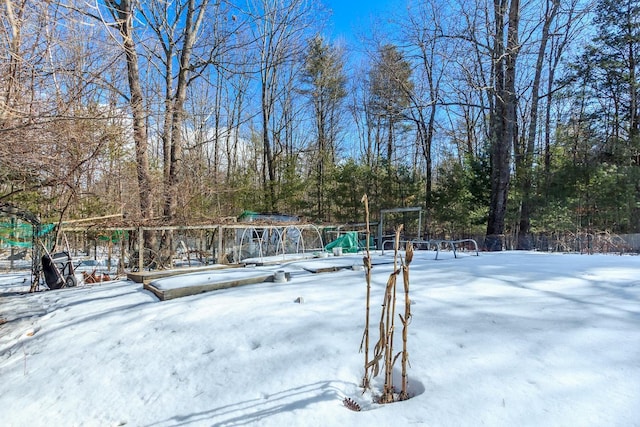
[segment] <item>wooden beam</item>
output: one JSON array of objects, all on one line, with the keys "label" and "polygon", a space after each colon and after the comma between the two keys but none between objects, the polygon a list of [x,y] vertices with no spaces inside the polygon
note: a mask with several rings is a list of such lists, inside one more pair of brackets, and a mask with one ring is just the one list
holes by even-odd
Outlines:
[{"label": "wooden beam", "polygon": [[244,264],[235,264],[231,265],[221,264],[211,264],[213,265],[204,266],[183,268],[164,270],[143,271],[131,272],[127,273],[127,278],[137,283],[147,284],[154,280],[177,275],[213,270],[219,270],[231,268],[244,267]]},{"label": "wooden beam", "polygon": [[114,218],[124,216],[121,214],[114,214],[110,215],[94,217],[93,217],[81,219],[62,221],[62,224],[73,224],[83,222],[93,221],[98,220]]},{"label": "wooden beam", "polygon": [[274,280],[274,272],[256,272],[245,277],[229,278],[221,278],[218,280],[213,279],[208,282],[196,285],[167,289],[163,289],[159,286],[154,286],[155,281],[148,284],[144,284],[143,288],[155,294],[162,301],[218,290],[265,282]]}]

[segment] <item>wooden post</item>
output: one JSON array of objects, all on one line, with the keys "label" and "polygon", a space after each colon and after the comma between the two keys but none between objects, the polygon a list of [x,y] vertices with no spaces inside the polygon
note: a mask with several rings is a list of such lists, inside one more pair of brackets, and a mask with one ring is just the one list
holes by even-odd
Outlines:
[{"label": "wooden post", "polygon": [[[122,230],[120,237],[120,257],[118,265],[117,274],[120,275],[124,273],[125,248],[125,230]],[[130,230],[129,232],[129,239],[130,237]]]},{"label": "wooden post", "polygon": [[219,264],[223,263],[223,229],[222,225],[218,225],[218,236],[217,257],[217,261]]},{"label": "wooden post", "polygon": [[113,248],[112,241],[112,234],[110,235],[108,235],[108,253],[107,266],[109,273],[111,269],[112,257],[112,252]]},{"label": "wooden post", "polygon": [[144,240],[143,231],[142,227],[138,227],[138,250],[139,254],[138,265],[138,269],[141,273],[144,269]]},{"label": "wooden post", "polygon": [[[10,270],[13,270],[14,268],[15,244],[14,246],[13,242],[10,245]],[[16,221],[14,217],[11,217],[11,223],[10,227],[11,227],[10,237],[12,241],[16,241],[15,236],[15,231]]]}]

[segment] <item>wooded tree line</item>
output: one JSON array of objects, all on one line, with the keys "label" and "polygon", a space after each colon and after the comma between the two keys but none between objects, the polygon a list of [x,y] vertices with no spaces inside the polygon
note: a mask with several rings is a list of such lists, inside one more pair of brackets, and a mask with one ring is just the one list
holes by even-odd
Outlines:
[{"label": "wooded tree line", "polygon": [[305,0],[145,0],[2,0],[0,95],[0,198],[36,212],[44,219],[75,218],[123,213],[130,222],[179,224],[215,221],[247,210],[296,213],[312,221],[335,223],[362,221],[361,195],[367,194],[372,213],[391,207],[421,206],[428,212],[423,232],[432,235],[485,235],[487,249],[502,249],[505,235],[517,236],[518,248],[530,248],[532,234],[571,231],[640,232],[640,128],[639,107],[640,1],[533,0],[411,1],[405,10],[379,19],[352,41],[331,37],[331,12],[319,3]]}]

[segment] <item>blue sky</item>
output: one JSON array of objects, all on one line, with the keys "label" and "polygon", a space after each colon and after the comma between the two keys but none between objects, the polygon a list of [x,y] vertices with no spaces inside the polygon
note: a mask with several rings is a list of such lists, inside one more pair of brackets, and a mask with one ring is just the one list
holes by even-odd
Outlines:
[{"label": "blue sky", "polygon": [[329,23],[333,30],[332,32],[334,36],[339,37],[351,38],[359,29],[368,27],[371,21],[372,17],[392,12],[401,6],[405,4],[405,0],[324,0],[324,4],[334,12]]}]

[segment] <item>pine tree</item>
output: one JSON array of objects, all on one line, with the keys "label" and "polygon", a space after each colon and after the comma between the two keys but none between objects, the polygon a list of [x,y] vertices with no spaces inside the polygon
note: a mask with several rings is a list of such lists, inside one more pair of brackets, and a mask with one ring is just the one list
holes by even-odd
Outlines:
[{"label": "pine tree", "polygon": [[[640,108],[639,104],[640,67],[638,60],[640,53],[640,3],[634,0],[615,1],[611,0],[600,0],[594,16],[595,36],[585,49],[579,61],[573,65],[572,77],[574,84],[572,94],[579,104],[578,117],[572,117],[571,122],[590,123],[589,127],[595,134],[594,143],[590,144],[583,156],[589,156],[590,169],[585,172],[584,187],[596,192],[603,187],[589,185],[592,179],[599,179],[605,171],[615,170],[621,184],[613,188],[618,197],[608,209],[616,212],[617,219],[605,218],[595,219],[594,226],[622,228],[632,231],[640,230],[640,180],[636,179],[640,174]],[[630,192],[624,181],[631,179],[635,188]],[[619,212],[620,206],[624,207],[624,213]],[[600,205],[597,210],[602,211],[605,207]],[[601,199],[612,201],[609,197]],[[592,195],[592,200],[598,196]]]},{"label": "pine tree", "polygon": [[340,114],[343,100],[346,96],[346,78],[343,59],[338,48],[327,44],[323,38],[318,36],[310,40],[305,60],[302,81],[306,88],[302,91],[309,99],[315,119],[316,146],[314,148],[314,172],[316,188],[315,195],[316,214],[318,219],[329,220],[329,213],[327,196],[329,181],[329,176],[336,160],[337,142],[338,133],[340,129]]},{"label": "pine tree", "polygon": [[373,114],[381,119],[381,125],[386,126],[387,134],[386,160],[389,167],[393,164],[395,138],[397,126],[404,120],[405,109],[409,106],[409,95],[413,89],[413,84],[411,80],[411,66],[395,45],[384,45],[379,50],[375,65],[370,74],[370,103]]}]

